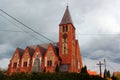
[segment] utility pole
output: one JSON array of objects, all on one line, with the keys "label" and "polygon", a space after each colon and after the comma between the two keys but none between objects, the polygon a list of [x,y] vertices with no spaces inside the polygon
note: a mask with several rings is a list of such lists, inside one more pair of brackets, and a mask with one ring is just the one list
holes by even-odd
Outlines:
[{"label": "utility pole", "polygon": [[101,61],[98,61],[100,62],[96,64],[99,66],[100,71],[100,75],[102,78],[102,71],[101,66],[105,64],[101,63]]},{"label": "utility pole", "polygon": [[104,62],[105,68],[106,70],[106,60],[104,58]]},{"label": "utility pole", "polygon": [[107,73],[106,64],[106,60],[104,58],[104,64],[105,68],[104,73],[104,78],[107,78]]}]

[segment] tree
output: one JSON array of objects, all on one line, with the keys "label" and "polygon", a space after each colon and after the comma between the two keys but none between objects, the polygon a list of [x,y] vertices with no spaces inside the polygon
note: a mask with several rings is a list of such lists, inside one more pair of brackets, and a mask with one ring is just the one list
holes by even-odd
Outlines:
[{"label": "tree", "polygon": [[107,70],[105,68],[104,73],[104,79],[108,78],[107,77]]},{"label": "tree", "polygon": [[81,73],[85,73],[88,74],[86,64],[83,68],[82,66]]},{"label": "tree", "polygon": [[107,73],[107,77],[110,78],[110,71],[108,69]]},{"label": "tree", "polygon": [[111,78],[113,80],[118,80],[116,76],[115,78],[114,72]]},{"label": "tree", "polygon": [[115,76],[120,80],[120,74],[119,74],[117,75]]}]

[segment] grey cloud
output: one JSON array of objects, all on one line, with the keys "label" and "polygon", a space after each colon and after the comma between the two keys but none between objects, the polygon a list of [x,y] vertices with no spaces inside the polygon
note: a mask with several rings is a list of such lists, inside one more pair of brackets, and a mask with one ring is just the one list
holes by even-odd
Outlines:
[{"label": "grey cloud", "polygon": [[1,44],[0,47],[0,52],[1,50],[0,54],[0,56],[1,54],[0,59],[6,58],[10,58],[11,56],[12,55],[13,55],[14,48],[12,48],[14,47],[8,44]]},{"label": "grey cloud", "polygon": [[[83,55],[87,55],[85,57],[89,58],[95,60],[93,59],[97,60],[106,58],[107,59],[111,61],[114,61],[116,63],[120,63],[119,60],[120,56],[119,58],[120,54],[119,55],[120,50],[120,44],[119,46],[120,40],[120,36],[118,35],[111,37],[110,36],[106,37],[102,37],[98,39],[94,39],[91,43],[91,44],[88,45],[91,47],[86,48],[88,47],[84,47],[84,48],[83,52],[84,50]],[[87,51],[84,51],[85,50]]]}]

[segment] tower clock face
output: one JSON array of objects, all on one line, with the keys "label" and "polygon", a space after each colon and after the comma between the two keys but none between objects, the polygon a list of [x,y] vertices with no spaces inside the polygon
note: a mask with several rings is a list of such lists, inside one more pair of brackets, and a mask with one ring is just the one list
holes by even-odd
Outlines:
[{"label": "tower clock face", "polygon": [[63,34],[63,38],[65,39],[69,36],[66,34],[67,33]]}]

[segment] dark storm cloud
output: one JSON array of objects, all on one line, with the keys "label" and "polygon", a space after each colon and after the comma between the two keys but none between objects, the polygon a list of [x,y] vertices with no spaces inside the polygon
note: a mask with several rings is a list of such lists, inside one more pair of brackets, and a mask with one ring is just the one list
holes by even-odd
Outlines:
[{"label": "dark storm cloud", "polygon": [[[59,14],[59,10],[57,10],[61,8],[53,7],[51,6],[57,6],[58,4],[56,4],[54,0],[52,0],[48,3],[45,2],[49,2],[46,0],[42,1],[36,0],[32,1],[34,0],[28,1],[29,0],[17,1],[15,0],[11,1],[5,0],[0,2],[1,5],[0,8],[7,12],[9,14],[16,18],[30,27],[37,31],[46,36],[54,41],[59,40],[55,38],[58,36],[58,27],[60,20],[59,18],[62,18],[58,15],[61,15],[64,13],[60,14]],[[35,45],[41,43],[49,43],[49,41],[35,34],[29,30],[25,28],[21,25],[7,16],[2,13],[1,14],[6,17],[12,22],[10,22],[1,16],[0,17],[1,18],[0,25],[0,30],[4,30],[2,31],[0,31],[0,35],[1,39],[0,38],[1,48],[2,48],[3,46],[5,50],[6,48],[6,52],[1,52],[2,56],[0,56],[0,59],[4,58],[8,58],[11,57],[11,52],[12,54],[13,50],[14,49],[8,50],[7,51],[8,47],[4,47],[5,46],[3,45],[9,44],[15,49],[17,47],[25,48],[28,45]],[[20,31],[22,32],[11,32],[6,30],[16,31]],[[38,38],[37,40],[33,37],[31,36],[34,36]],[[52,9],[48,9],[50,8],[50,5]],[[59,4],[60,6],[63,3]],[[56,23],[53,21],[56,20]],[[24,29],[26,32],[23,31]],[[55,29],[55,31],[52,30]],[[5,30],[7,31],[4,31]],[[27,34],[28,33],[30,34]]]},{"label": "dark storm cloud", "polygon": [[114,37],[111,37],[107,35],[107,37],[103,37],[103,36],[100,38],[101,37],[94,39],[90,44],[89,46],[90,47],[83,49],[88,51],[84,51],[83,55],[85,55],[85,57],[86,57],[97,60],[104,59],[105,58],[111,61],[113,61],[117,63],[119,62],[120,65],[120,62],[118,58],[120,55],[120,44],[119,46],[120,40],[120,36],[118,35],[113,35],[115,34],[111,35]]},{"label": "dark storm cloud", "polygon": [[14,49],[12,45],[10,44],[11,45],[7,44],[1,44],[0,47],[1,52],[0,53],[1,57],[0,55],[0,60],[6,58],[11,58],[11,55],[13,55]]}]

